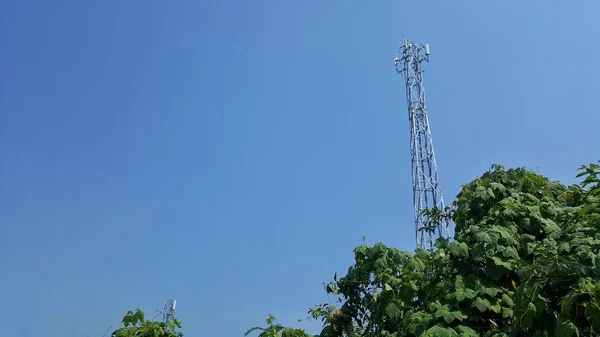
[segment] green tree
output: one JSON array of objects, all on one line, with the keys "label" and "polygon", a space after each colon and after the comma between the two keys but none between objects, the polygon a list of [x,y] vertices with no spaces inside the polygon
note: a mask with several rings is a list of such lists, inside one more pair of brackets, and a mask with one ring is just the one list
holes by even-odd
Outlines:
[{"label": "green tree", "polygon": [[139,308],[134,311],[130,311],[122,318],[123,327],[116,330],[110,335],[114,337],[183,337],[182,333],[173,331],[176,328],[181,328],[181,323],[176,319],[172,319],[167,322],[146,320],[144,314]]},{"label": "green tree", "polygon": [[506,170],[498,165],[463,187],[451,207],[445,210],[431,210],[434,221],[452,220],[455,224],[455,235],[452,241],[438,239],[435,251],[417,250],[411,253],[377,243],[372,246],[362,244],[354,250],[355,261],[346,275],[326,285],[326,292],[335,297],[336,301],[317,305],[308,312],[315,318],[321,318],[325,324],[319,337],[363,336],[368,337],[455,336],[459,337],[600,336],[600,165],[594,164],[580,167],[582,181],[580,185],[565,186],[523,168]]},{"label": "green tree", "polygon": [[269,315],[266,319],[267,327],[254,327],[248,330],[243,336],[247,336],[255,331],[261,331],[258,337],[310,337],[304,330],[299,329],[287,328],[279,324],[275,324],[276,319],[273,315]]}]

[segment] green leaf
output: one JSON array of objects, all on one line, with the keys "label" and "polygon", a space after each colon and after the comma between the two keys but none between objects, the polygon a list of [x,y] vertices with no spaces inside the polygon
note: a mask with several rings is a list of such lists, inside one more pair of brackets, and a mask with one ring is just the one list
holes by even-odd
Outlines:
[{"label": "green leaf", "polygon": [[463,293],[463,294],[466,299],[473,299],[477,296],[477,292],[475,290],[471,289],[465,289]]},{"label": "green leaf", "polygon": [[492,278],[496,280],[500,279],[503,275],[505,275],[513,269],[513,267],[512,263],[503,261],[499,258],[495,256],[491,258],[492,262],[492,263],[487,266],[487,271]]},{"label": "green leaf", "polygon": [[486,299],[480,297],[476,297],[472,305],[472,307],[476,307],[480,312],[485,312],[485,311],[490,309],[491,303]]},{"label": "green leaf", "polygon": [[588,315],[594,319],[598,322],[600,322],[600,305],[599,303],[594,301],[590,301],[588,304],[586,311],[587,315]]},{"label": "green leaf", "polygon": [[389,303],[386,307],[385,309],[387,316],[393,319],[398,318],[401,314],[402,313],[399,307],[394,303]]},{"label": "green leaf", "polygon": [[500,313],[502,308],[501,307],[499,303],[496,303],[490,306],[490,310],[494,312],[495,313]]},{"label": "green leaf", "polygon": [[489,234],[486,232],[482,232],[484,231],[475,233],[475,237],[478,242],[485,243],[493,243],[493,241]]},{"label": "green leaf", "polygon": [[483,294],[487,295],[491,297],[495,297],[500,293],[502,292],[502,289],[497,287],[485,287],[483,285],[479,291],[479,294]]},{"label": "green leaf", "polygon": [[455,282],[455,289],[456,289],[455,293],[451,294],[451,298],[456,298],[457,301],[460,302],[464,301],[466,299],[472,299],[476,297],[477,296],[477,292],[472,289],[466,288],[465,287],[461,276],[457,276],[457,278]]},{"label": "green leaf", "polygon": [[565,337],[580,336],[579,331],[579,330],[575,325],[573,322],[567,320],[563,320],[558,322],[557,321],[556,330],[556,336]]},{"label": "green leaf", "polygon": [[502,184],[496,182],[492,182],[491,184],[490,182],[490,188],[501,193],[503,193],[507,190],[506,189]]},{"label": "green leaf", "polygon": [[459,334],[459,337],[479,337],[479,335],[476,331],[471,328],[467,326],[458,325],[460,326],[455,327]]},{"label": "green leaf", "polygon": [[386,261],[385,257],[381,257],[376,260],[374,264],[377,269],[383,269],[387,268],[388,264],[387,263],[387,259]]},{"label": "green leaf", "polygon": [[455,289],[458,290],[463,290],[465,287],[464,283],[463,278],[461,275],[457,275],[455,279]]},{"label": "green leaf", "polygon": [[433,316],[424,312],[413,312],[408,314],[405,318],[403,322],[403,326],[413,335],[420,336],[429,326],[430,322]]},{"label": "green leaf", "polygon": [[502,318],[512,318],[514,314],[513,310],[508,308],[502,308]]},{"label": "green leaf", "polygon": [[503,294],[502,297],[502,302],[506,304],[507,307],[512,308],[514,306],[514,302],[513,301],[507,294]]},{"label": "green leaf", "polygon": [[452,319],[450,322],[456,320],[462,321],[467,318],[470,317],[464,314],[460,311],[454,311],[450,313],[450,315]]},{"label": "green leaf", "polygon": [[446,328],[442,326],[438,325],[437,325],[430,328],[421,335],[420,337],[459,337],[458,333],[454,330],[450,328]]},{"label": "green leaf", "polygon": [[452,256],[459,257],[466,257],[468,256],[469,248],[467,244],[463,242],[460,242],[454,241],[449,244],[447,249]]},{"label": "green leaf", "polygon": [[447,308],[442,308],[437,310],[434,315],[434,317],[439,318],[443,318],[446,322],[447,323],[451,323],[453,320],[453,318],[450,312]]},{"label": "green leaf", "polygon": [[308,337],[304,330],[299,329],[287,328],[283,330],[281,334],[281,337]]},{"label": "green leaf", "polygon": [[519,259],[519,255],[517,251],[514,247],[510,246],[503,248],[502,254],[505,258],[512,259]]},{"label": "green leaf", "polygon": [[261,331],[265,331],[265,329],[260,327],[253,327],[251,328],[244,333],[244,336],[248,336],[251,333],[258,330]]},{"label": "green leaf", "polygon": [[513,267],[512,263],[504,261],[498,257],[496,256],[494,256],[493,258],[492,256],[492,260],[496,266],[500,266],[510,271],[511,269],[512,271]]}]

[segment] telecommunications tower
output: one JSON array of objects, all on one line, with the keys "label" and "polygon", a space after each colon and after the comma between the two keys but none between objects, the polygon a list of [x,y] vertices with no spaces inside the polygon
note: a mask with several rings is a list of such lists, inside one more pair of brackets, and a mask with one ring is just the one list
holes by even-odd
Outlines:
[{"label": "telecommunications tower", "polygon": [[170,299],[168,299],[165,303],[163,311],[163,320],[166,325],[170,319],[175,319],[175,312],[176,300]]},{"label": "telecommunications tower", "polygon": [[436,208],[440,210],[445,209],[438,177],[438,172],[434,152],[425,99],[424,86],[422,77],[423,71],[422,65],[429,61],[430,50],[428,44],[416,44],[405,40],[404,45],[399,48],[400,56],[394,57],[394,64],[397,72],[405,76],[406,94],[410,131],[411,173],[412,181],[416,247],[431,250],[435,241],[439,237],[449,237],[448,223],[443,223],[431,228],[431,223],[429,217],[423,214],[423,210]]}]

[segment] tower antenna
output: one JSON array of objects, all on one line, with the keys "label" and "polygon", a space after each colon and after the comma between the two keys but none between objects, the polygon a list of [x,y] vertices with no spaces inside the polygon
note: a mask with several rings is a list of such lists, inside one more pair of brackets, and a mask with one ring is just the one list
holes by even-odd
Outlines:
[{"label": "tower antenna", "polygon": [[404,75],[406,88],[406,95],[409,121],[410,135],[411,169],[415,228],[415,239],[417,248],[432,250],[435,240],[439,237],[449,237],[449,225],[445,222],[441,222],[432,226],[432,222],[428,215],[423,212],[427,209],[433,209],[444,210],[444,203],[440,186],[431,133],[429,125],[423,80],[423,64],[429,62],[430,49],[428,44],[416,44],[404,39],[404,44],[399,48],[400,56],[394,57],[394,65],[398,73]]},{"label": "tower antenna", "polygon": [[163,311],[163,321],[166,325],[168,328],[168,324],[169,320],[174,319],[176,318],[175,314],[176,300],[170,299],[168,299],[165,303]]}]

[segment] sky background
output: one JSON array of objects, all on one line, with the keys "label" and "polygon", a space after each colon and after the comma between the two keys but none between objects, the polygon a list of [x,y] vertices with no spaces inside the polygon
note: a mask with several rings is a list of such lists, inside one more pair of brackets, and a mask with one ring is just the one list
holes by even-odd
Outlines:
[{"label": "sky background", "polygon": [[449,203],[467,181],[471,181],[493,163],[528,167],[554,179],[572,184],[578,166],[599,159],[600,26],[598,1],[391,1],[307,0],[303,1],[153,0],[54,1],[0,0],[0,312],[5,336],[34,337],[100,337],[110,324],[118,325],[125,311],[138,307],[150,313],[174,296],[186,337],[241,337],[247,328],[262,324],[270,311],[283,323],[319,332],[320,322],[295,323],[324,295],[321,283],[330,280],[336,271],[344,273],[353,261],[352,250],[365,235],[369,243],[381,242],[411,251],[414,247],[407,113],[402,78],[395,73],[392,61],[403,36],[431,44],[431,60],[424,81],[442,188]]}]

